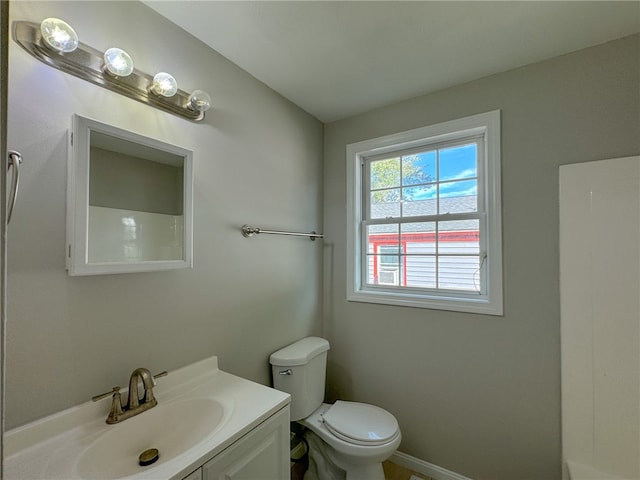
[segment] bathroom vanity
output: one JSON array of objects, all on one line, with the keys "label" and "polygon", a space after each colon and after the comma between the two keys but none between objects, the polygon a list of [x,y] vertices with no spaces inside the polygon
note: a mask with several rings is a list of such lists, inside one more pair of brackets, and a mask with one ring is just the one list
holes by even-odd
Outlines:
[{"label": "bathroom vanity", "polygon": [[289,478],[289,461],[282,462],[283,451],[288,461],[289,418],[288,409],[283,409],[249,432],[219,454],[189,475],[185,480],[216,480],[223,479],[227,480],[253,478],[281,480]]},{"label": "bathroom vanity", "polygon": [[[146,479],[201,480],[255,478],[279,480],[289,478],[289,395],[218,370],[217,357],[211,357],[170,373],[159,380],[154,390],[158,406],[114,425],[107,425],[105,420],[110,408],[111,398],[83,404],[7,432],[5,438],[4,480],[38,479],[58,480],[87,479]],[[159,451],[158,461],[146,466],[140,466],[138,456],[151,447]]]}]

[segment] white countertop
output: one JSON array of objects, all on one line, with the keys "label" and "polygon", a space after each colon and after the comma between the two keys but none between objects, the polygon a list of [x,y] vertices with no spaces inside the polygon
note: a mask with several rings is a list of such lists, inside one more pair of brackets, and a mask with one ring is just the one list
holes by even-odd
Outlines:
[{"label": "white countertop", "polygon": [[[166,377],[158,378],[154,393],[158,401],[158,406],[187,399],[213,399],[225,408],[222,419],[205,438],[186,451],[172,458],[160,458],[155,464],[140,468],[140,472],[123,478],[140,479],[181,479],[206,462],[269,417],[289,404],[290,398],[288,394],[218,370],[217,357],[214,356],[171,372]],[[80,459],[93,442],[122,425],[157,409],[157,407],[115,425],[109,425],[104,422],[111,406],[111,396],[98,402],[89,402],[55,414],[7,432],[4,439],[4,480],[70,480],[83,478],[78,468]]]}]

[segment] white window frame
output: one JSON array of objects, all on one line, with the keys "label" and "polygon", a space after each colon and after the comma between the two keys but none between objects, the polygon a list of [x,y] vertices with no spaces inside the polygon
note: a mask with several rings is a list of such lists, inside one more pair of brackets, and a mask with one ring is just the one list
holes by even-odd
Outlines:
[{"label": "white window frame", "polygon": [[[347,164],[347,301],[415,307],[495,315],[503,315],[501,204],[500,109],[455,120],[350,144],[346,148]],[[364,158],[444,142],[455,141],[481,136],[484,140],[484,153],[478,156],[478,209],[484,209],[481,219],[481,254],[485,256],[482,263],[483,277],[486,283],[484,293],[470,294],[466,292],[438,291],[418,292],[414,289],[382,288],[377,284],[374,289],[363,281],[363,264],[366,260],[363,250],[363,191],[365,179],[363,175]]]}]

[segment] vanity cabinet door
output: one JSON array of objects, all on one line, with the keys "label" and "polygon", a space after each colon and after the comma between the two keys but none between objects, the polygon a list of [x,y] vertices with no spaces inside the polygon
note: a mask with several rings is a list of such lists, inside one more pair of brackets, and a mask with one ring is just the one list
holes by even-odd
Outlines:
[{"label": "vanity cabinet door", "polygon": [[287,407],[274,415],[240,439],[203,466],[203,480],[285,480],[290,478],[289,453],[289,408]]},{"label": "vanity cabinet door", "polygon": [[202,468],[199,468],[186,477],[183,478],[183,480],[202,480]]}]

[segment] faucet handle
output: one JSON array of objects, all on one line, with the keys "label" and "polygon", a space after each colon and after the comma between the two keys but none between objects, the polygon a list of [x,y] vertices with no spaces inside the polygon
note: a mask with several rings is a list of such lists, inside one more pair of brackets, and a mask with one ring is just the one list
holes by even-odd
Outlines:
[{"label": "faucet handle", "polygon": [[111,391],[106,392],[92,397],[91,399],[95,402],[115,394],[115,393],[119,392],[120,388],[119,386],[114,386]]},{"label": "faucet handle", "polygon": [[160,377],[163,377],[168,375],[168,373],[166,370],[153,375],[153,383],[155,387],[157,384],[158,383],[154,380]]},{"label": "faucet handle", "polygon": [[111,424],[119,422],[119,418],[123,413],[120,390],[120,386],[115,386],[112,390],[113,395],[112,398],[112,402],[110,411],[106,421],[106,423]]},{"label": "faucet handle", "polygon": [[120,387],[115,385],[110,392],[106,392],[92,397],[93,402],[98,401],[109,396],[112,396],[112,401],[110,411],[106,420],[106,423],[110,424],[117,423],[120,419],[123,413],[123,409],[121,400]]}]

